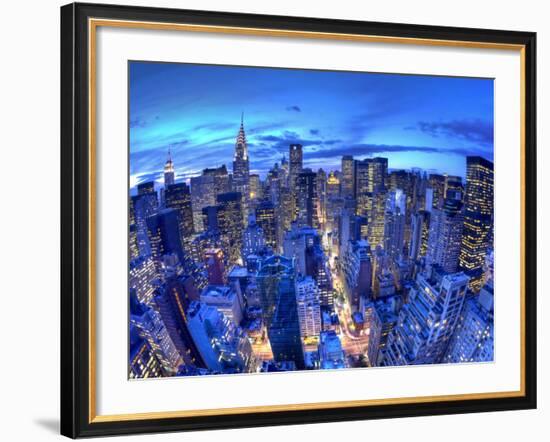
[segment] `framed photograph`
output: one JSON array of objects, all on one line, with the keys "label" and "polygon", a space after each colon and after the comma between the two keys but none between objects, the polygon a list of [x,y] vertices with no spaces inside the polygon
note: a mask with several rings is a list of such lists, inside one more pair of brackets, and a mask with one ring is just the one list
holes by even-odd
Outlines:
[{"label": "framed photograph", "polygon": [[74,3],[61,8],[61,434],[71,437],[228,428],[536,408],[536,200],[535,33]]}]

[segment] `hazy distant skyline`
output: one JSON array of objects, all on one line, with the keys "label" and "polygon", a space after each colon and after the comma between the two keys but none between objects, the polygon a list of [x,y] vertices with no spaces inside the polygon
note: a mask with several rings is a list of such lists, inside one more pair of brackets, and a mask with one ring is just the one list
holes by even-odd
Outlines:
[{"label": "hazy distant skyline", "polygon": [[359,159],[372,156],[387,156],[390,169],[409,169],[413,167],[464,176],[466,165],[465,155],[479,155],[493,161],[493,79],[487,79],[262,68],[235,67],[171,63],[129,62],[130,185],[162,177],[162,169],[170,146],[178,181],[199,175],[204,168],[225,165],[231,172],[235,140],[243,111],[249,151],[251,173],[265,174],[284,155],[288,156],[288,144],[297,143],[304,145],[304,166],[317,170],[320,166],[327,171],[339,169],[342,155],[351,155]]}]

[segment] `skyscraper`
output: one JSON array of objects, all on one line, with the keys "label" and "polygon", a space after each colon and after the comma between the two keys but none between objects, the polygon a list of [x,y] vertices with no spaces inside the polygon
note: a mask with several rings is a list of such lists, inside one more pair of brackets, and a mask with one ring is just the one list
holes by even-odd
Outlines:
[{"label": "skyscraper", "polygon": [[340,193],[342,184],[340,180],[334,172],[330,172],[327,178],[326,185],[326,192],[324,212],[325,222],[325,231],[328,233],[337,230],[336,222],[338,214],[340,213],[341,203]]},{"label": "skyscraper", "polygon": [[365,160],[368,164],[369,173],[368,178],[368,192],[386,192],[386,183],[388,171],[388,159],[381,157],[376,157],[374,158],[370,158]]},{"label": "skyscraper", "polygon": [[202,211],[204,207],[215,206],[216,202],[215,181],[215,177],[212,175],[201,175],[197,177],[193,177],[190,179],[191,191],[191,204],[193,212],[193,218],[194,228],[196,232],[200,232],[204,230],[202,218]]},{"label": "skyscraper", "polygon": [[[441,208],[443,205],[445,197],[446,183],[446,178],[444,175],[436,174],[429,174],[429,184],[433,191],[432,198],[432,208]],[[425,209],[430,209],[429,207]]]},{"label": "skyscraper", "polygon": [[469,278],[463,273],[448,274],[435,272],[430,276],[421,274],[417,276],[416,285],[409,294],[410,301],[402,307],[397,323],[388,337],[383,363],[387,366],[418,364],[431,364],[441,362],[444,356],[459,319],[466,295],[467,287]]},{"label": "skyscraper", "polygon": [[356,201],[356,214],[367,217],[369,225],[369,234],[368,239],[372,247],[383,245],[384,239],[384,224],[386,209],[386,204],[387,190],[386,186],[388,158],[376,157],[362,160],[355,160],[354,165],[354,194]]},{"label": "skyscraper", "polygon": [[218,311],[233,322],[236,326],[240,326],[243,318],[244,302],[240,290],[226,285],[208,285],[202,292],[200,298],[201,302],[209,306],[215,307]]},{"label": "skyscraper", "polygon": [[222,285],[226,282],[226,278],[224,260],[224,255],[223,250],[219,248],[209,249],[204,252],[204,262],[208,275],[208,280],[209,284],[218,285]]},{"label": "skyscraper", "polygon": [[216,199],[219,194],[226,193],[231,191],[229,175],[225,164],[221,166],[216,168],[208,168],[203,170],[203,176],[213,177],[214,181],[214,189],[213,187],[214,195]]},{"label": "skyscraper", "polygon": [[448,175],[447,174],[445,182],[445,198],[455,199],[462,200],[463,194],[462,178],[458,176]]},{"label": "skyscraper", "polygon": [[302,171],[303,165],[303,153],[301,144],[290,144],[289,149],[289,186],[293,191],[296,185],[296,181],[300,172]]},{"label": "skyscraper", "polygon": [[154,181],[147,181],[149,182],[145,182],[138,184],[137,189],[138,191],[138,195],[152,194],[156,194],[156,192],[154,188]]},{"label": "skyscraper", "polygon": [[250,198],[250,183],[249,160],[248,150],[244,128],[243,117],[241,115],[241,123],[235,145],[235,150],[233,164],[233,191],[240,193],[243,199],[243,214],[246,215],[248,210]]},{"label": "skyscraper", "polygon": [[458,262],[461,245],[463,222],[462,203],[457,200],[452,200],[446,199],[443,208],[439,209],[433,209],[430,218],[429,236],[428,240],[427,261],[430,264],[435,264],[439,265],[447,272],[452,273],[457,271],[458,267]]},{"label": "skyscraper", "polygon": [[169,335],[186,365],[194,367],[206,367],[201,355],[196,346],[189,331],[187,314],[189,306],[192,301],[181,280],[174,278],[167,281],[166,286],[160,290],[154,299],[155,304]]},{"label": "skyscraper", "polygon": [[295,272],[293,260],[282,256],[274,255],[263,260],[257,276],[257,280],[260,296],[264,321],[275,361],[279,362],[288,361],[293,361],[297,369],[303,369],[305,365],[295,291]]},{"label": "skyscraper", "polygon": [[140,336],[138,329],[131,324],[129,344],[130,349],[129,362],[129,378],[150,378],[166,376],[166,372],[164,370],[161,362],[158,358],[156,353],[151,348],[147,340]]},{"label": "skyscraper", "polygon": [[230,193],[221,194],[217,196],[218,207],[217,216],[218,227],[223,240],[227,247],[226,251],[228,254],[227,258],[229,263],[234,264],[239,263],[241,256],[243,226],[242,195],[238,192],[228,192]]},{"label": "skyscraper", "polygon": [[240,373],[254,371],[255,365],[251,347],[246,336],[234,323],[214,307],[202,303],[194,302],[189,309],[189,329],[207,367],[214,372],[231,373]]},{"label": "skyscraper", "polygon": [[353,179],[354,177],[354,198],[356,201],[356,211],[357,215],[367,216],[368,217],[372,208],[372,193],[369,189],[369,163],[365,160],[355,160],[354,163]]},{"label": "skyscraper", "polygon": [[344,290],[352,311],[358,311],[363,303],[369,300],[372,294],[372,278],[373,274],[371,258],[371,251],[369,243],[364,240],[360,241],[350,241],[342,258],[341,267],[344,278]]},{"label": "skyscraper", "polygon": [[428,247],[429,230],[430,222],[430,212],[426,210],[421,210],[411,216],[411,236],[409,250],[409,257],[413,262],[426,255]]},{"label": "skyscraper", "polygon": [[[142,255],[146,255],[151,253],[149,241],[147,235],[147,218],[156,214],[159,208],[156,190],[151,192],[146,191],[142,188],[143,193],[139,193],[139,189],[137,195],[131,197],[133,212],[136,228],[136,242],[139,254]],[[150,186],[144,189],[150,190]]]},{"label": "skyscraper", "polygon": [[154,282],[158,277],[154,261],[151,256],[141,256],[130,261],[128,282],[129,288],[135,290],[136,297],[139,303],[149,304],[152,300],[154,292],[155,286]]},{"label": "skyscraper", "polygon": [[390,257],[397,258],[403,254],[404,244],[405,216],[397,206],[394,210],[387,211],[385,216],[384,233],[384,248]]},{"label": "skyscraper", "polygon": [[174,165],[172,160],[170,148],[168,151],[168,157],[164,167],[164,184],[165,188],[175,183],[175,174]]},{"label": "skyscraper", "polygon": [[327,193],[327,174],[321,167],[317,173],[316,180],[317,192],[317,211],[318,227],[323,230],[326,230],[326,215]]},{"label": "skyscraper", "polygon": [[306,276],[304,277],[299,277],[296,281],[296,295],[299,321],[300,323],[301,334],[303,338],[319,336],[321,329],[321,323],[320,300],[319,292],[316,281],[311,276]]},{"label": "skyscraper", "polygon": [[316,230],[310,227],[300,227],[296,224],[293,224],[290,231],[286,232],[283,243],[283,253],[285,257],[293,259],[296,273],[298,275],[308,275],[312,276],[314,275],[308,272],[308,249],[312,247],[314,244],[318,243],[320,239]]},{"label": "skyscraper", "polygon": [[177,211],[179,223],[179,228],[182,244],[184,244],[190,240],[190,238],[194,231],[193,213],[191,199],[191,195],[189,187],[186,183],[170,184],[165,190],[165,204],[167,208],[171,208]]},{"label": "skyscraper", "polygon": [[277,251],[278,244],[277,225],[277,216],[274,204],[268,201],[263,201],[256,207],[255,212],[256,223],[262,230],[264,239],[266,245],[272,248],[272,250]]},{"label": "skyscraper", "polygon": [[161,364],[165,375],[172,375],[176,374],[178,367],[184,362],[171,338],[158,312],[151,308],[139,303],[133,291],[130,296],[130,324],[136,328],[143,339],[147,341],[150,350],[154,353]]},{"label": "skyscraper", "polygon": [[296,184],[297,203],[298,217],[298,223],[302,226],[307,226],[315,228],[319,228],[319,200],[317,184],[317,174],[309,169],[305,169],[297,175]]},{"label": "skyscraper", "polygon": [[459,261],[461,269],[471,278],[470,285],[475,292],[481,288],[482,281],[483,267],[487,250],[490,244],[490,239],[493,222],[494,192],[494,180],[493,163],[481,157],[470,155],[467,159],[467,169],[464,218],[464,227]]},{"label": "skyscraper", "polygon": [[493,286],[484,286],[476,297],[474,296],[466,300],[466,304],[461,314],[457,327],[445,356],[444,361],[449,363],[487,361],[492,361],[494,356],[493,291]]},{"label": "skyscraper", "polygon": [[354,179],[354,161],[352,156],[348,155],[342,157],[341,167],[342,175],[341,188],[341,192],[343,197],[353,197]]},{"label": "skyscraper", "polygon": [[165,209],[160,211],[156,214],[147,218],[147,233],[151,247],[151,253],[157,267],[157,272],[161,270],[163,256],[172,253],[177,256],[182,264],[184,261],[183,250],[181,241],[181,237],[179,227],[179,218],[176,209]]},{"label": "skyscraper", "polygon": [[250,199],[255,201],[261,199],[262,197],[262,190],[260,176],[257,174],[250,174]]},{"label": "skyscraper", "polygon": [[266,242],[263,230],[256,222],[255,220],[252,220],[244,231],[243,236],[242,256],[244,261],[250,255],[259,253],[261,249],[265,247]]}]

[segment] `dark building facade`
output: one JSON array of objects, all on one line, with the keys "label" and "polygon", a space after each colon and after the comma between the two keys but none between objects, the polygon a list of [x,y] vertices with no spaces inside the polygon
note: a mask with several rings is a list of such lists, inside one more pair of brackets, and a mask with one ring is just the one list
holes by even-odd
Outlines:
[{"label": "dark building facade", "polygon": [[282,256],[275,255],[263,260],[257,278],[264,319],[274,358],[276,362],[291,361],[295,363],[297,369],[303,369],[305,365],[295,291],[295,272],[293,260]]}]

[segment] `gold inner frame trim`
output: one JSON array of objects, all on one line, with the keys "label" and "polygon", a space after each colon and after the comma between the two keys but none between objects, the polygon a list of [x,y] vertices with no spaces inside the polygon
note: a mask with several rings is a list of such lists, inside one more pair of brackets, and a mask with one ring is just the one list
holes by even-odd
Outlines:
[{"label": "gold inner frame trim", "polygon": [[[451,401],[524,397],[526,392],[525,349],[526,328],[525,323],[526,306],[525,301],[525,147],[525,102],[526,98],[525,81],[525,46],[520,44],[506,44],[500,43],[367,35],[239,27],[133,21],[89,18],[88,22],[89,50],[88,56],[89,116],[89,247],[89,389],[88,411],[89,423],[95,423],[224,415],[240,415],[240,414],[356,407]],[[520,260],[520,390],[513,391],[458,394],[344,401],[256,406],[213,409],[204,409],[121,414],[101,415],[96,414],[96,286],[95,282],[96,266],[96,78],[96,40],[97,30],[99,26],[106,27],[227,34],[333,40],[378,43],[487,49],[518,51],[520,55],[520,191],[521,197]]]}]

